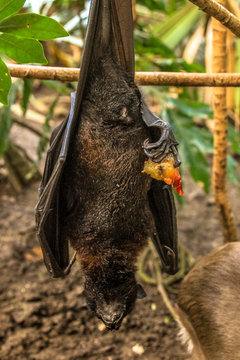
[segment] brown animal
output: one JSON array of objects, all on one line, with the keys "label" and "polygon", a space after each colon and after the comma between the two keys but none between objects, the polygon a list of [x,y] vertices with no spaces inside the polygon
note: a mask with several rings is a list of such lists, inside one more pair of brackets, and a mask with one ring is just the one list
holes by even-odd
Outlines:
[{"label": "brown animal", "polygon": [[240,257],[240,243],[229,243],[213,251],[198,262],[182,282],[178,299],[178,305],[179,323],[182,329],[180,333],[183,340],[188,343],[189,350],[192,350],[192,360],[236,360],[240,359]]},{"label": "brown animal", "polygon": [[138,88],[134,82],[134,60],[132,6],[131,0],[92,0],[91,4],[85,44],[77,93],[72,96],[71,110],[67,120],[54,130],[46,162],[44,175],[40,190],[40,198],[36,208],[37,233],[43,250],[45,263],[51,275],[57,277],[66,275],[69,271],[68,243],[76,251],[84,279],[85,293],[88,305],[109,329],[118,329],[124,317],[133,309],[136,299],[145,297],[145,292],[135,279],[136,263],[139,254],[147,243],[147,238],[152,235],[154,244],[167,271],[174,274],[177,270],[177,230],[175,205],[171,187],[160,181],[155,180],[142,173],[146,155],[158,163],[171,151],[175,166],[180,166],[177,149],[177,142],[169,125],[151,112],[146,105]]}]

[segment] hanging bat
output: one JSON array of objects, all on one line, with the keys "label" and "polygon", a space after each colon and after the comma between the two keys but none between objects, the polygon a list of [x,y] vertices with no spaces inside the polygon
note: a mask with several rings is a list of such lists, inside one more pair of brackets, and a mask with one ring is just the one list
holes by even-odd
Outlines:
[{"label": "hanging bat", "polygon": [[68,273],[74,260],[69,260],[69,243],[76,252],[84,277],[86,298],[90,307],[109,329],[118,329],[124,316],[131,311],[137,298],[145,297],[144,289],[136,282],[135,273],[138,255],[147,244],[147,238],[151,236],[165,268],[169,273],[177,272],[177,231],[175,206],[171,188],[162,181],[153,180],[142,172],[144,161],[147,156],[158,163],[171,151],[174,157],[175,167],[180,165],[177,149],[177,143],[169,125],[151,112],[146,105],[138,88],[134,82],[134,57],[132,7],[131,0],[92,0],[77,92],[72,94],[70,114],[66,120],[53,131],[40,190],[40,198],[36,208],[37,232],[44,256],[46,267],[53,277],[62,277]]}]

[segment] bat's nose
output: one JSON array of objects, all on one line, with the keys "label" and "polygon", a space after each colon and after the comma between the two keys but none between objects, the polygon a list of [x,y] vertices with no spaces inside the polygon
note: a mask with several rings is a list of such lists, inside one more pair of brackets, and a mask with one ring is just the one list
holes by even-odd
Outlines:
[{"label": "bat's nose", "polygon": [[102,317],[102,319],[107,328],[111,330],[115,329],[116,330],[120,327],[121,319],[122,321],[123,314],[119,312],[111,314],[104,314]]}]

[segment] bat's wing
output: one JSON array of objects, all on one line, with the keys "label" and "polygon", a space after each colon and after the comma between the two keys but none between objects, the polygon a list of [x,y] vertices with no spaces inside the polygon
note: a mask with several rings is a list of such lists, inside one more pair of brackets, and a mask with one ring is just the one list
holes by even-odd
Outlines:
[{"label": "bat's wing", "polygon": [[177,228],[176,211],[174,199],[171,186],[167,185],[162,181],[154,180],[153,178],[150,189],[148,192],[148,197],[149,205],[155,221],[155,225],[156,231],[153,235],[152,240],[159,255],[163,263],[163,267],[166,272],[173,274],[177,272],[178,268],[178,259],[177,236]]},{"label": "bat's wing", "polygon": [[59,191],[60,179],[67,154],[69,146],[70,135],[73,127],[73,119],[75,100],[75,93],[71,93],[71,108],[69,116],[64,122],[53,131],[50,142],[50,147],[47,154],[42,182],[39,191],[40,197],[35,209],[37,231],[37,235],[42,249],[45,264],[50,274],[54,277],[60,277],[66,274],[68,270],[69,263],[68,242],[62,241],[59,232]]},{"label": "bat's wing", "polygon": [[131,0],[92,0],[91,4],[84,48],[78,85],[77,92],[72,94],[71,99],[71,109],[68,118],[58,127],[53,132],[47,157],[42,182],[39,191],[40,197],[35,209],[36,219],[37,234],[42,250],[46,267],[50,274],[54,277],[61,277],[67,274],[74,260],[73,258],[70,262],[67,241],[61,238],[59,221],[60,213],[59,195],[61,178],[64,166],[77,123],[79,122],[84,91],[89,72],[92,69],[90,65],[100,57],[110,46],[112,50],[112,54],[119,63],[125,70],[134,75],[134,55],[133,36],[132,5]]}]

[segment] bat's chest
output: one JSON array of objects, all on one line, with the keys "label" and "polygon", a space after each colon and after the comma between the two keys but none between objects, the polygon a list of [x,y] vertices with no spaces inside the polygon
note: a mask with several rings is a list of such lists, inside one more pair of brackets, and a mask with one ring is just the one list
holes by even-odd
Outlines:
[{"label": "bat's chest", "polygon": [[142,118],[140,108],[140,94],[136,85],[122,74],[112,70],[110,65],[110,69],[102,68],[103,77],[97,75],[88,87],[82,105],[82,112],[65,171],[71,181],[69,191],[73,199],[77,203],[74,221],[80,225],[81,233],[123,233],[126,224],[138,224],[140,218],[145,217],[145,210],[146,196],[150,181],[149,177],[142,173],[145,157],[142,147],[143,142],[148,136],[147,129]]},{"label": "bat's chest", "polygon": [[75,174],[76,184],[81,184],[81,193],[85,192],[92,195],[95,199],[104,197],[105,202],[110,196],[114,199],[125,197],[129,200],[145,187],[148,182],[148,177],[142,173],[145,157],[141,146],[145,133],[138,129],[130,128],[129,131],[116,128],[112,130],[104,127],[98,127],[83,119],[83,121],[78,133],[74,148],[72,165]]},{"label": "bat's chest", "polygon": [[133,184],[141,188],[141,183],[147,178],[141,174],[145,158],[142,146],[143,142],[149,136],[141,114],[140,107],[140,96],[139,91],[135,84],[123,73],[117,69],[112,67],[112,63],[103,62],[101,66],[100,77],[98,72],[93,76],[93,80],[89,85],[84,98],[81,115],[78,128],[75,137],[74,146],[72,152],[73,165],[76,171],[85,183],[87,187],[91,186],[92,190],[109,192],[124,188],[127,192],[132,189]]}]

